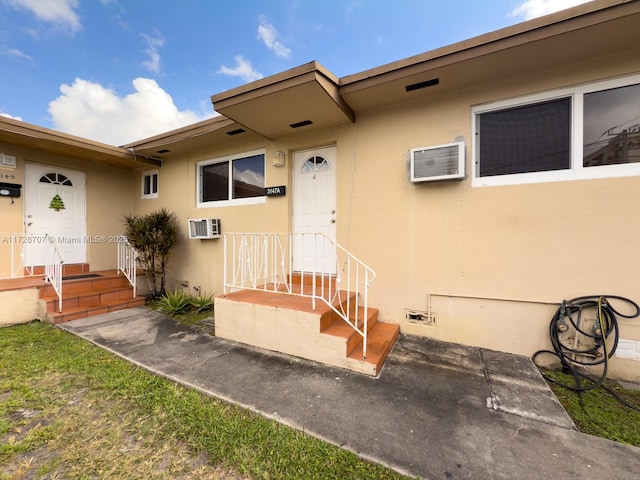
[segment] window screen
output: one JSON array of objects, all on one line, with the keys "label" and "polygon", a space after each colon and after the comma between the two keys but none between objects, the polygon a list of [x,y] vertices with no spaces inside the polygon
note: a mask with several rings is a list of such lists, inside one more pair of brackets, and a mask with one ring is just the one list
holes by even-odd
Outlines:
[{"label": "window screen", "polygon": [[478,119],[479,145],[479,177],[568,169],[570,168],[571,117],[571,101],[569,97],[555,100],[480,114]]}]

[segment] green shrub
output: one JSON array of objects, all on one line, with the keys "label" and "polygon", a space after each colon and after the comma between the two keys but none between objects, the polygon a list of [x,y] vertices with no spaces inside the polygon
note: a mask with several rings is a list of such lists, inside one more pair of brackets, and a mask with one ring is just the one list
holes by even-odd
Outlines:
[{"label": "green shrub", "polygon": [[196,314],[202,312],[212,308],[214,303],[213,295],[200,295],[191,297],[191,305],[195,310]]},{"label": "green shrub", "polygon": [[138,264],[143,269],[149,285],[151,298],[155,299],[165,294],[167,265],[172,251],[178,240],[178,233],[177,218],[175,214],[165,209],[161,209],[141,216],[131,215],[124,217],[125,229],[125,234],[128,240],[138,253]]},{"label": "green shrub", "polygon": [[192,301],[193,297],[181,290],[177,290],[173,293],[169,292],[161,296],[158,302],[158,310],[170,316],[175,316],[188,312],[192,307]]}]

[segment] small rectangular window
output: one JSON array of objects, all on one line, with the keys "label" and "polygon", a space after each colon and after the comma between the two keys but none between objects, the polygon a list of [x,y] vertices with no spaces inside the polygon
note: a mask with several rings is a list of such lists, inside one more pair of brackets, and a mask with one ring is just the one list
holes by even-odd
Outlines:
[{"label": "small rectangular window", "polygon": [[240,204],[263,203],[265,195],[265,153],[251,152],[243,154],[198,163],[198,206],[218,206]]},{"label": "small rectangular window", "polygon": [[154,198],[158,198],[158,173],[156,170],[151,172],[144,172],[142,176],[142,199]]}]

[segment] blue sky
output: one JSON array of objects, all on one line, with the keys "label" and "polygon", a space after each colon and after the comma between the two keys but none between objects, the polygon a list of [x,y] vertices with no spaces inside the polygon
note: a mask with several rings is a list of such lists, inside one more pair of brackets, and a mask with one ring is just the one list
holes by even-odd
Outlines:
[{"label": "blue sky", "polygon": [[0,114],[117,146],[214,116],[210,95],[316,60],[340,78],[584,2],[577,0],[197,0],[0,0]]}]

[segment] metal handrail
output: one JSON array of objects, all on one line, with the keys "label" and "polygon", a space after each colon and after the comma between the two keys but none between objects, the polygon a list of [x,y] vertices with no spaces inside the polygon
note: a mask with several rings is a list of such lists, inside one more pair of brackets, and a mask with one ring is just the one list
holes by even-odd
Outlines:
[{"label": "metal handrail", "polygon": [[36,234],[9,232],[0,232],[0,254],[4,259],[8,259],[8,263],[0,272],[0,279],[17,278],[36,275],[32,256],[31,263],[27,264],[26,259],[27,255],[26,248],[44,244],[47,236],[43,234]]},{"label": "metal handrail", "polygon": [[133,288],[133,297],[136,298],[137,282],[137,263],[138,253],[136,249],[131,245],[126,236],[122,235],[118,237],[117,246],[117,267],[118,273],[122,272]]},{"label": "metal handrail", "polygon": [[[224,294],[231,290],[247,289],[279,292],[312,298],[312,309],[316,310],[316,299],[327,305],[344,321],[363,338],[363,359],[366,358],[367,350],[369,286],[376,276],[373,270],[326,235],[321,233],[224,233]],[[294,253],[299,257],[304,255],[303,265],[294,264]],[[291,280],[299,275],[299,283]]]},{"label": "metal handrail", "polygon": [[45,263],[45,280],[50,283],[57,295],[59,300],[59,312],[62,312],[62,298],[63,294],[62,289],[62,282],[64,258],[55,237],[47,234],[46,236]]}]

